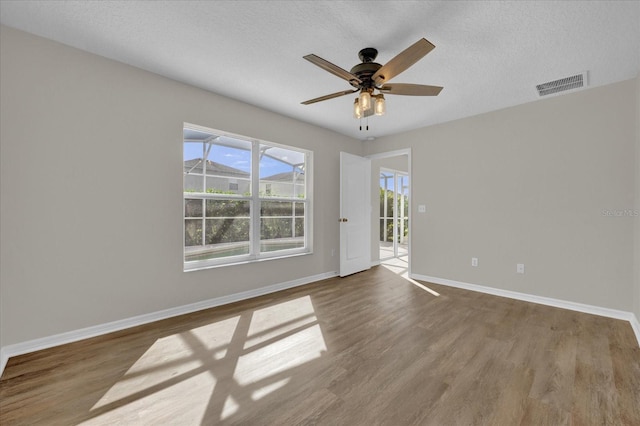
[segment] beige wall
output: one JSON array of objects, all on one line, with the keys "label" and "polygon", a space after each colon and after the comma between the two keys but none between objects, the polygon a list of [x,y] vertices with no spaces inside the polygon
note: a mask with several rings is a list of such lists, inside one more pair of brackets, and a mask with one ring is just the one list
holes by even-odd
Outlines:
[{"label": "beige wall", "polygon": [[636,82],[636,110],[635,114],[636,122],[636,159],[635,164],[636,168],[635,183],[636,187],[635,200],[635,210],[638,215],[635,219],[635,253],[634,257],[635,265],[635,309],[634,311],[637,319],[640,321],[640,74],[637,75]]},{"label": "beige wall", "polygon": [[[361,154],[362,142],[160,77],[156,75],[2,26],[1,32],[0,89],[1,150],[0,347],[261,287],[338,270],[338,255],[331,257],[331,249],[338,250],[339,182],[338,175],[339,151]],[[243,135],[313,150],[316,174],[314,193],[314,255],[185,273],[182,262],[182,122],[193,123]]]},{"label": "beige wall", "polygon": [[379,173],[381,168],[404,172],[408,172],[408,155],[399,155],[391,157],[372,159],[372,170],[375,169],[376,183],[378,179],[377,177]]},{"label": "beige wall", "polygon": [[[502,110],[421,129],[365,143],[365,154],[412,148],[412,214],[412,273],[627,311],[633,310],[634,219],[630,217],[606,217],[603,210],[633,209],[637,186],[634,172],[636,135],[636,81],[632,80],[542,100]],[[427,214],[416,215],[417,204],[426,204]],[[516,274],[516,263],[525,263],[525,275]],[[479,257],[479,267],[471,268],[471,257]]]}]

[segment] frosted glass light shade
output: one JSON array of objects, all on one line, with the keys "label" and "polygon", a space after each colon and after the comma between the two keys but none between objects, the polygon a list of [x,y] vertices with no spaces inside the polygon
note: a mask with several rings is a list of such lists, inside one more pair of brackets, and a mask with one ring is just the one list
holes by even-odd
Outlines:
[{"label": "frosted glass light shade", "polygon": [[358,119],[362,118],[362,110],[360,107],[359,100],[357,97],[354,102],[354,108],[353,112],[354,118]]},{"label": "frosted glass light shade", "polygon": [[374,110],[374,114],[379,116],[384,115],[386,111],[386,107],[385,100],[382,94],[380,94],[375,97]]},{"label": "frosted glass light shade", "polygon": [[364,90],[363,90],[360,95],[359,102],[360,107],[363,112],[369,110],[371,107],[371,97],[370,93]]}]

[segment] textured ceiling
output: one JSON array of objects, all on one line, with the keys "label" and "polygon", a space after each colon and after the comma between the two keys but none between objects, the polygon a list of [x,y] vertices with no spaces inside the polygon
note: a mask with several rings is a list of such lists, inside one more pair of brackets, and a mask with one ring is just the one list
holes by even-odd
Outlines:
[{"label": "textured ceiling", "polygon": [[[147,1],[0,1],[0,23],[73,46],[236,99],[360,139],[378,137],[537,100],[536,84],[588,71],[590,87],[633,78],[640,70],[640,1],[515,1],[511,2],[455,1]],[[366,46],[379,49],[378,62],[383,64],[423,36],[437,46],[435,50],[390,82],[440,85],[445,87],[438,97],[387,96],[387,115],[369,118],[370,131],[358,131],[358,120],[352,118],[353,95],[305,106],[300,101],[351,88],[346,82],[301,59],[311,52],[347,70],[359,62],[357,52]]]}]

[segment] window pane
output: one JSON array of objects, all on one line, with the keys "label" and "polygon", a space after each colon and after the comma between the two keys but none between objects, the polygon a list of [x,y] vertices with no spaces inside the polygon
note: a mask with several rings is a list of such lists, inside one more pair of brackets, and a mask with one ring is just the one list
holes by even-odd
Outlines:
[{"label": "window pane", "polygon": [[[393,218],[394,214],[394,194],[393,190],[385,190],[383,194],[385,198],[383,202],[386,206],[386,217],[389,218]],[[384,213],[380,216],[385,217]],[[384,211],[384,204],[383,206],[383,213]]]},{"label": "window pane", "polygon": [[216,200],[210,199],[206,201],[206,217],[209,218],[239,217],[250,218],[250,201],[230,200]]},{"label": "window pane", "polygon": [[185,246],[196,246],[202,244],[202,220],[198,219],[185,219],[185,233],[184,231],[185,238]]},{"label": "window pane", "polygon": [[250,195],[251,187],[250,183],[251,163],[251,142],[229,138],[220,137],[216,139],[216,143],[210,143],[210,147],[207,151],[207,160],[205,165],[206,171],[206,193],[213,193]]},{"label": "window pane", "polygon": [[203,210],[202,205],[204,200],[198,199],[185,199],[185,217],[202,217]]},{"label": "window pane", "polygon": [[[185,253],[185,261],[202,260],[248,254],[250,249],[250,202],[243,200],[222,200],[204,199],[206,216],[204,228],[204,245],[202,241],[202,220],[195,221],[198,225],[189,223],[185,226],[196,227],[195,238],[189,240],[193,244],[186,244]],[[197,201],[201,203],[199,209],[202,216],[202,200],[187,200],[188,202]]]},{"label": "window pane", "polygon": [[185,262],[204,260],[228,257],[241,255],[245,255],[249,253],[249,241],[241,241],[225,244],[209,245],[194,247],[185,247]]},{"label": "window pane", "polygon": [[203,167],[202,163],[203,153],[203,142],[185,142],[183,150],[184,184],[184,192],[202,192],[203,188]]},{"label": "window pane", "polygon": [[[206,230],[205,241],[207,245],[227,245],[226,243],[249,242],[250,220],[247,218],[225,218],[223,219],[206,219]],[[247,251],[243,251],[244,253],[248,253],[248,245],[246,245]]]},{"label": "window pane", "polygon": [[[404,219],[404,221],[398,221],[398,231],[399,241],[402,242],[406,241],[408,234],[409,221],[408,219]],[[401,225],[404,225],[404,228],[401,227]]]},{"label": "window pane", "polygon": [[293,204],[295,204],[291,202],[271,201],[262,201],[261,204],[261,216],[280,216],[293,217]]},{"label": "window pane", "polygon": [[261,144],[260,147],[260,195],[264,197],[299,198],[304,198],[306,194],[305,187],[305,163],[306,159],[304,153],[288,149]]},{"label": "window pane", "polygon": [[279,218],[263,217],[261,220],[261,239],[264,240],[288,238],[294,237],[295,233],[293,226],[293,220],[291,217],[287,218]]},{"label": "window pane", "polygon": [[184,148],[184,192],[199,192],[231,194],[250,195],[251,185],[251,142],[203,132],[185,129],[184,134],[185,139]]},{"label": "window pane", "polygon": [[385,242],[393,242],[393,218],[390,219],[380,219],[380,241]]},{"label": "window pane", "polygon": [[290,249],[293,248],[304,247],[304,217],[293,219],[297,215],[304,216],[304,203],[298,203],[274,201],[263,201],[261,204],[261,241],[260,248],[261,252],[265,252]]},{"label": "window pane", "polygon": [[298,237],[304,237],[304,218],[296,218],[295,221],[295,236]]}]

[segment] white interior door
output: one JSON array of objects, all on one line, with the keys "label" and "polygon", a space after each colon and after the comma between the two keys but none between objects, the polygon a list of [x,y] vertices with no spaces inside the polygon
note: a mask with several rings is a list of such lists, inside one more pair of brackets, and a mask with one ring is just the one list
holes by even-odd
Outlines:
[{"label": "white interior door", "polygon": [[340,161],[340,175],[341,179],[340,200],[340,276],[345,276],[371,268],[371,163],[369,159],[341,152]]}]

